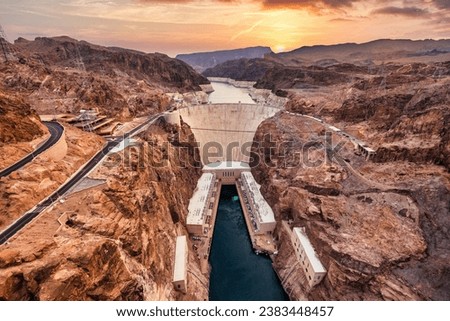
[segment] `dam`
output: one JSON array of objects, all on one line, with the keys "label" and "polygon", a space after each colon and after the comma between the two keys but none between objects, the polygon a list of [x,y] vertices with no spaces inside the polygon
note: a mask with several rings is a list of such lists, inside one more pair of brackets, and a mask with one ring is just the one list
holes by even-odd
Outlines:
[{"label": "dam", "polygon": [[[272,254],[277,253],[272,233],[276,224],[274,213],[259,191],[260,187],[254,179],[249,167],[250,152],[256,130],[261,122],[279,112],[279,108],[249,102],[247,98],[231,104],[229,95],[235,90],[242,90],[222,83],[219,87],[230,86],[227,90],[228,95],[216,94],[214,100],[207,104],[189,106],[172,112],[176,119],[181,119],[190,126],[196,140],[199,144],[203,173],[190,201],[186,225],[192,244],[192,249],[200,262],[202,273],[211,275],[210,300],[285,300],[286,296],[275,273],[272,268],[270,259],[259,253]],[[224,288],[224,284],[234,285]],[[238,292],[245,296],[236,296]],[[228,247],[227,252],[222,249]],[[213,88],[217,88],[213,82]]]},{"label": "dam", "polygon": [[275,115],[281,109],[264,105],[248,104],[237,103],[231,104],[225,104],[213,104],[197,105],[178,110],[179,115],[191,128],[196,140],[199,144],[202,163],[205,165],[217,162],[239,162],[248,163],[250,158],[250,151],[254,136],[257,128],[262,121]]}]

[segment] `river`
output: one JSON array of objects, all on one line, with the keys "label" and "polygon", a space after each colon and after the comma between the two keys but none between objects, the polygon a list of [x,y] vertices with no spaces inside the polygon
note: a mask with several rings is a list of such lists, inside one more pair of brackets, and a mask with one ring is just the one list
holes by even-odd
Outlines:
[{"label": "river", "polygon": [[[209,299],[214,301],[218,300],[223,301],[271,301],[288,300],[288,297],[284,291],[278,278],[272,267],[270,258],[263,255],[256,255],[252,247],[235,186],[223,186],[216,220],[209,262],[211,266]],[[209,95],[210,103],[255,103],[244,90],[225,83],[211,82],[215,91]]]},{"label": "river", "polygon": [[212,87],[216,90],[209,95],[209,101],[212,103],[237,103],[239,102],[247,104],[255,104],[255,103],[250,96],[244,89],[238,88],[226,83],[216,82],[211,82]]},{"label": "river", "polygon": [[223,186],[222,189],[210,255],[210,262],[212,269],[210,276],[210,282],[209,299],[213,301],[274,301],[289,300],[283,289],[277,276],[272,267],[270,258],[264,255],[258,255],[253,251],[235,186]]}]

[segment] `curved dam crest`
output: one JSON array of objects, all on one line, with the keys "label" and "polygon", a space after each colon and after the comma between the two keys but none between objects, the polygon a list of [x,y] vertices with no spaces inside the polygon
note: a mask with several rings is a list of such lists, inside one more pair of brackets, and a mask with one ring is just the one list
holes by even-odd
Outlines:
[{"label": "curved dam crest", "polygon": [[203,164],[207,164],[218,161],[231,161],[248,163],[250,159],[249,153],[255,133],[260,123],[266,119],[275,115],[281,109],[273,107],[261,105],[251,104],[227,103],[229,104],[216,104],[198,105],[186,108],[180,109],[179,113],[182,118],[190,127],[199,145]]}]

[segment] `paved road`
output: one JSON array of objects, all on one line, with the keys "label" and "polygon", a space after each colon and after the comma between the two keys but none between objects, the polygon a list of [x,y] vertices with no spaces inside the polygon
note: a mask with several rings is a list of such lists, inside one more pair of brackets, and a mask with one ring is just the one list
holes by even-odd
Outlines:
[{"label": "paved road", "polygon": [[43,122],[49,130],[51,136],[44,144],[25,157],[9,167],[1,171],[0,172],[0,177],[6,176],[17,170],[21,168],[30,162],[36,157],[59,141],[64,131],[63,126],[56,122]]},{"label": "paved road", "polygon": [[63,195],[83,178],[107,155],[110,150],[121,143],[125,139],[132,136],[145,126],[152,122],[160,116],[159,114],[150,118],[145,122],[124,135],[123,137],[119,137],[113,140],[108,142],[106,146],[93,157],[89,162],[85,164],[77,174],[47,198],[39,203],[32,211],[26,213],[12,224],[7,229],[0,233],[0,245],[5,243],[10,238],[13,236],[41,213],[48,207],[58,200],[59,197]]}]

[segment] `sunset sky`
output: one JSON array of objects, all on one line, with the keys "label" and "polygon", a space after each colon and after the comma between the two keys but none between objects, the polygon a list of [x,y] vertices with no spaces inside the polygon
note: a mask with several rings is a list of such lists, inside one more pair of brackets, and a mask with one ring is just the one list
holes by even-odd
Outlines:
[{"label": "sunset sky", "polygon": [[148,52],[162,52],[173,56],[180,53],[236,48],[259,45],[269,46],[275,51],[288,51],[305,45],[328,44],[347,42],[364,42],[381,38],[439,39],[450,38],[450,0],[403,0],[397,1],[353,0],[296,0],[109,0],[0,0],[0,22],[10,42],[21,36],[29,40],[41,36],[66,35],[98,44],[131,48]]}]

